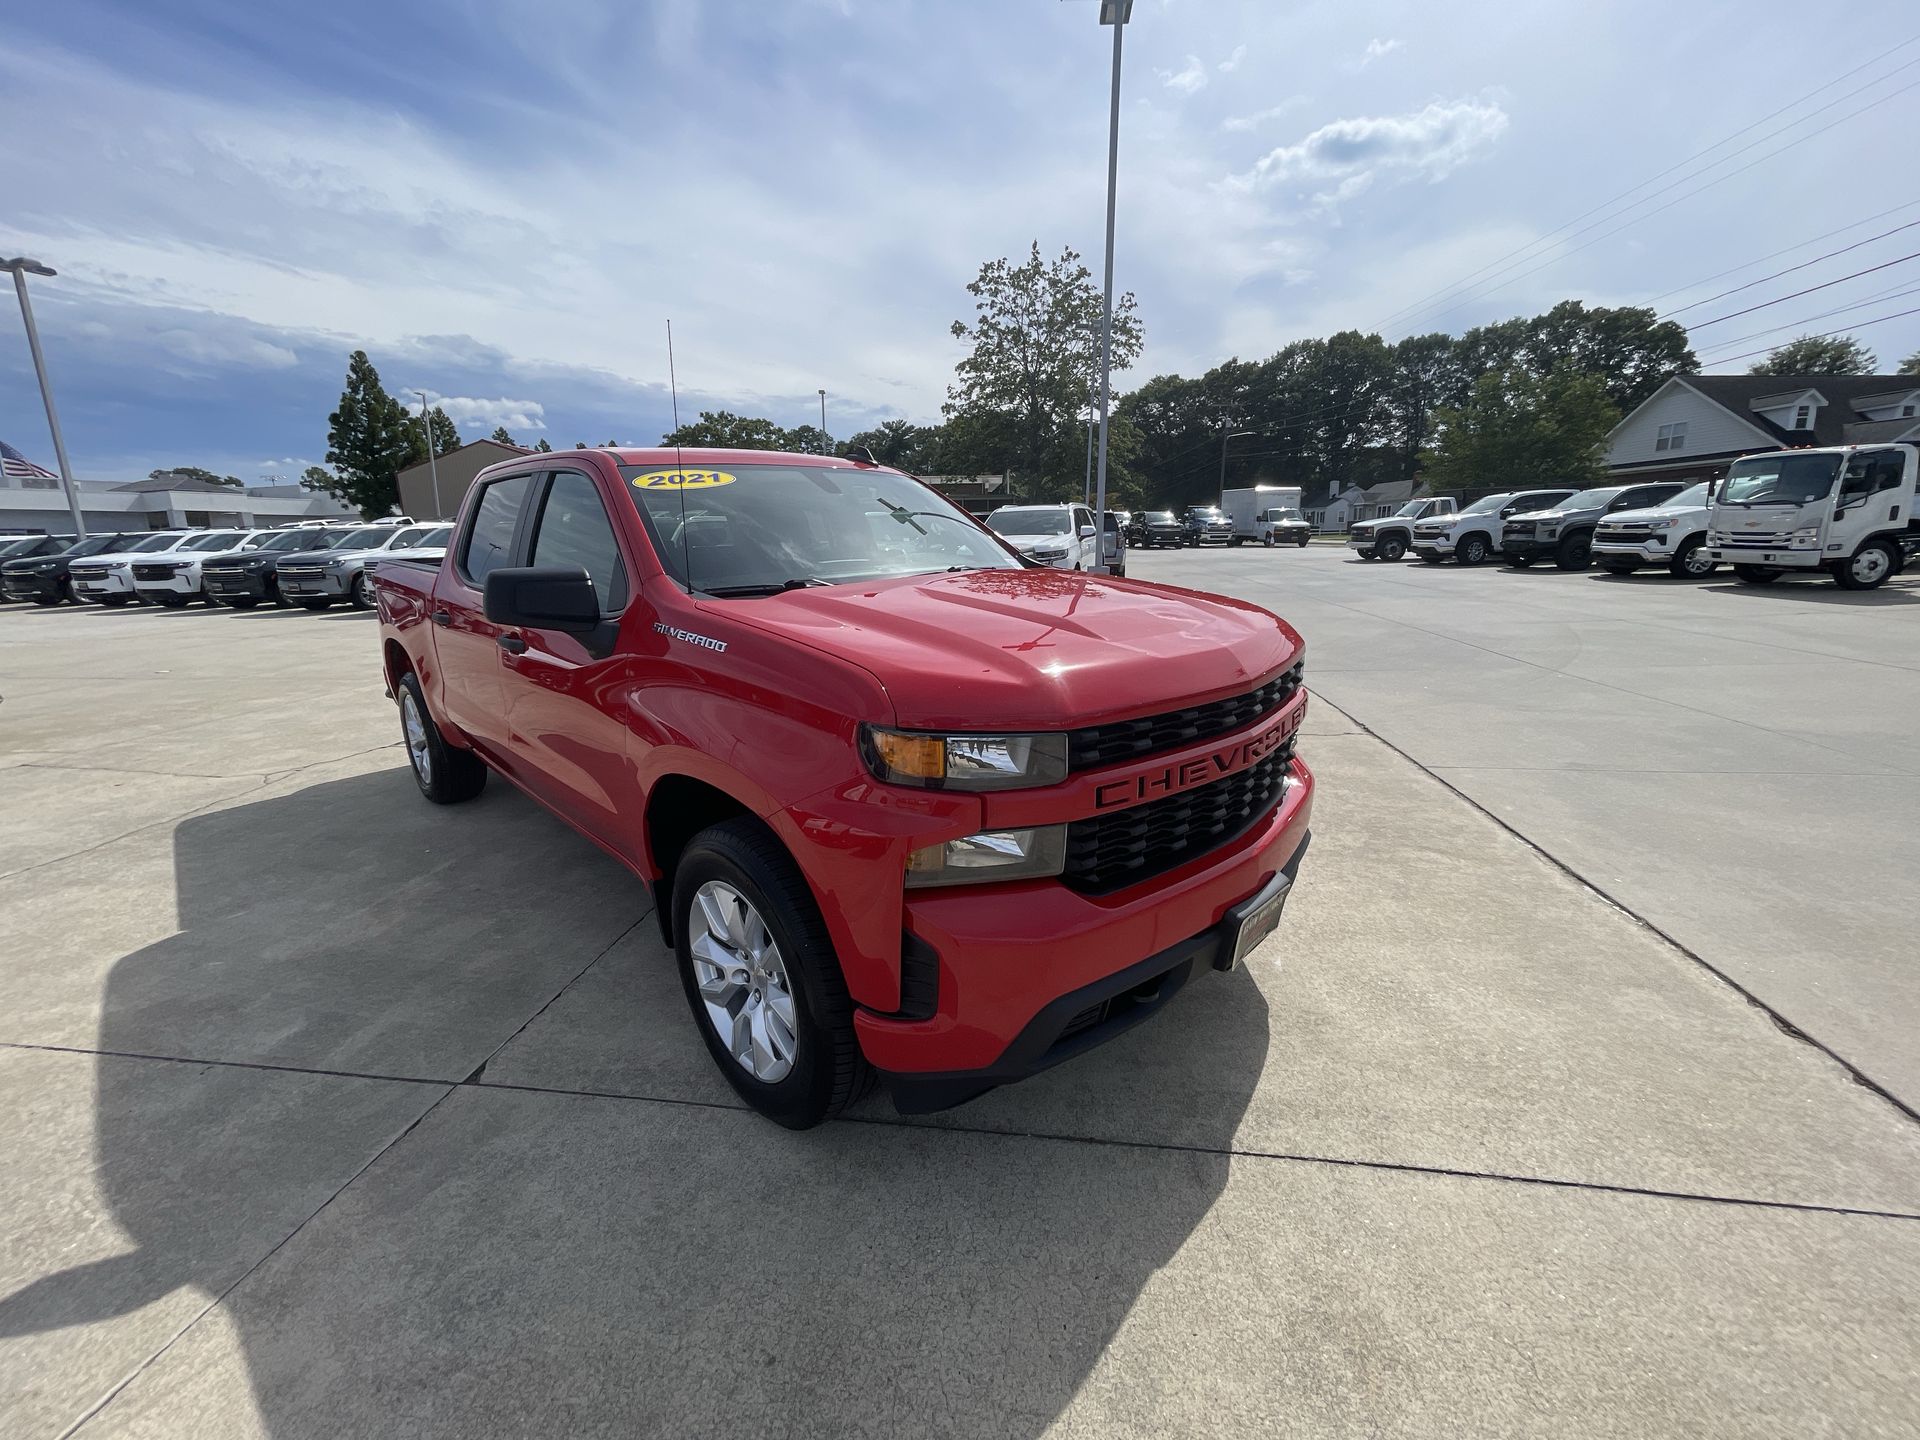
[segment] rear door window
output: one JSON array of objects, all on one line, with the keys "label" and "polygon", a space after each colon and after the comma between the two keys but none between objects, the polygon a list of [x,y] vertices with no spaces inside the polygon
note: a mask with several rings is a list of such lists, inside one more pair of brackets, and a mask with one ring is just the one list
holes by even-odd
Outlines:
[{"label": "rear door window", "polygon": [[460,568],[464,576],[474,585],[484,588],[486,577],[492,570],[511,563],[515,535],[532,476],[523,474],[491,482],[483,490],[461,550]]}]

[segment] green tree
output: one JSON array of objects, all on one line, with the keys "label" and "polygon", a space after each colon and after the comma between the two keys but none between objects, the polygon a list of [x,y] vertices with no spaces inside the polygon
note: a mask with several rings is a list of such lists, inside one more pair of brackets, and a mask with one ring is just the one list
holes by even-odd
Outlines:
[{"label": "green tree", "polygon": [[300,484],[305,488],[330,494],[337,494],[337,479],[331,472],[319,466],[308,466],[302,473]]},{"label": "green tree", "polygon": [[1391,346],[1388,353],[1389,375],[1380,408],[1380,442],[1391,449],[1395,459],[1393,480],[1411,480],[1433,435],[1435,413],[1440,407],[1461,404],[1465,383],[1452,337],[1441,332],[1422,336],[1410,336]]},{"label": "green tree", "polygon": [[1474,381],[1467,403],[1459,409],[1443,409],[1436,417],[1441,437],[1428,459],[1427,477],[1436,490],[1469,495],[1549,484],[1586,488],[1603,478],[1602,446],[1620,414],[1599,377],[1564,368],[1542,377],[1521,365],[1507,371],[1483,375]]},{"label": "green tree", "polygon": [[1875,354],[1850,336],[1809,336],[1794,339],[1774,349],[1762,360],[1751,367],[1750,374],[1770,376],[1863,375],[1874,373],[1877,363]]},{"label": "green tree", "polygon": [[816,426],[807,423],[789,430],[783,431],[781,448],[792,452],[821,455],[830,455],[834,453],[834,443],[831,436]]},{"label": "green tree", "polygon": [[788,434],[768,418],[742,416],[724,411],[701,412],[696,420],[668,432],[661,440],[663,446],[695,446],[744,449],[777,450],[786,448]]},{"label": "green tree", "polygon": [[513,445],[517,443],[505,427],[501,425],[496,427],[489,438],[498,443],[506,445]]},{"label": "green tree", "polygon": [[1901,362],[1896,373],[1905,376],[1920,376],[1920,351],[1917,351]]},{"label": "green tree", "polygon": [[1556,370],[1569,368],[1601,379],[1610,401],[1624,413],[1643,401],[1676,373],[1697,373],[1699,364],[1688,344],[1685,328],[1675,321],[1657,321],[1655,311],[1647,307],[1589,308],[1569,299],[1527,322],[1529,334],[1521,352],[1535,373],[1543,376]]},{"label": "green tree", "polygon": [[422,449],[419,429],[410,423],[404,409],[384,390],[377,371],[364,351],[356,350],[350,356],[345,386],[338,407],[329,417],[327,462],[334,470],[324,488],[371,519],[392,512],[398,499],[397,474]]},{"label": "green tree", "polygon": [[[459,448],[463,442],[455,424],[441,407],[434,407],[429,414],[429,424],[435,455],[443,455]],[[427,458],[422,449],[417,456],[418,461]]]},{"label": "green tree", "polygon": [[865,448],[878,463],[918,473],[936,473],[925,462],[937,429],[919,427],[903,419],[894,419],[883,422],[872,429],[856,433],[842,446],[841,454],[856,448]]},{"label": "green tree", "polygon": [[[943,410],[950,420],[966,418],[1004,435],[1011,443],[1006,462],[1024,483],[1079,489],[1084,477],[1085,417],[1099,374],[1099,334],[1103,308],[1102,293],[1078,254],[1068,247],[1053,262],[1043,260],[1036,240],[1022,263],[1003,258],[986,262],[967,289],[976,304],[973,321],[955,321],[950,332],[970,348],[959,364]],[[1114,305],[1111,368],[1116,374],[1129,369],[1141,352],[1142,334],[1132,293],[1119,296]]]},{"label": "green tree", "polygon": [[550,453],[553,447],[545,437],[541,437],[537,442],[534,448],[536,453]]},{"label": "green tree", "polygon": [[167,469],[156,469],[149,472],[149,479],[157,481],[182,480],[202,482],[230,488],[243,489],[245,484],[240,478],[230,475],[220,475],[200,467],[184,466]]}]

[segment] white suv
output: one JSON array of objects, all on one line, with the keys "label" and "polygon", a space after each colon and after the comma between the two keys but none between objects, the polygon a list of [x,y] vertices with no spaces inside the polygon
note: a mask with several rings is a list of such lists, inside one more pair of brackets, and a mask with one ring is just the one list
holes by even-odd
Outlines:
[{"label": "white suv", "polygon": [[1029,559],[1039,564],[1070,571],[1099,569],[1100,559],[1092,510],[1082,504],[1004,506],[992,512],[985,523]]},{"label": "white suv", "polygon": [[183,543],[163,554],[136,557],[131,566],[131,577],[136,597],[145,602],[169,608],[184,607],[196,599],[205,598],[201,563],[212,556],[230,554],[257,544],[272,532],[220,530],[194,533]]},{"label": "white suv", "polygon": [[1642,566],[1664,566],[1676,577],[1703,578],[1717,569],[1713,556],[1704,548],[1712,509],[1711,486],[1703,481],[1657,506],[1618,512],[1605,516],[1597,525],[1590,550],[1594,559],[1608,573],[1627,574]]},{"label": "white suv", "polygon": [[1421,561],[1435,565],[1452,556],[1461,566],[1481,564],[1497,555],[1506,516],[1545,508],[1575,493],[1569,487],[1560,489],[1497,493],[1482,497],[1460,511],[1415,522],[1411,547]]},{"label": "white suv", "polygon": [[136,559],[175,550],[202,532],[178,530],[154,532],[121,551],[92,556],[73,562],[69,568],[69,579],[72,592],[77,600],[112,607],[123,606],[137,599],[131,571]]}]

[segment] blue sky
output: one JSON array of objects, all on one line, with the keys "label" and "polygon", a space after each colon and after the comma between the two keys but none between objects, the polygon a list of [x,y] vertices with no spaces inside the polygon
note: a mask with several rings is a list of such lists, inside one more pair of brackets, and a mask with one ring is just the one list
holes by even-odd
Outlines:
[{"label": "blue sky", "polygon": [[[523,440],[652,442],[668,425],[663,320],[674,320],[684,412],[724,406],[796,424],[817,419],[821,386],[836,435],[890,416],[935,420],[957,350],[947,326],[969,312],[964,286],[985,258],[1071,244],[1097,265],[1103,211],[1108,41],[1091,0],[470,0],[409,5],[64,1],[0,16],[0,254],[34,254],[63,272],[33,292],[75,465],[86,478],[128,479],[158,465],[199,464],[252,479],[318,462],[350,349],[367,348],[390,388],[432,391],[471,438],[504,421]],[[1126,43],[1118,282],[1138,293],[1148,347],[1132,378],[1266,355],[1289,339],[1347,328],[1452,329],[1577,298],[1670,308],[1920,217],[1911,163],[1920,87],[1920,16],[1905,2],[1852,4],[1839,25],[1798,4],[1338,4],[1264,0],[1138,0]],[[1715,153],[1782,133],[1627,214],[1474,289],[1401,318],[1397,313],[1859,65],[1871,67]],[[1715,343],[1861,301],[1816,330],[1920,305],[1891,294],[1918,261],[1700,332],[1695,342],[1713,370]],[[16,310],[0,303],[0,437],[52,463]],[[1799,276],[1808,285],[1918,250],[1915,228]],[[1918,316],[1861,330],[1888,368],[1920,345]],[[1764,264],[1758,258],[1846,225],[1855,228]]]}]

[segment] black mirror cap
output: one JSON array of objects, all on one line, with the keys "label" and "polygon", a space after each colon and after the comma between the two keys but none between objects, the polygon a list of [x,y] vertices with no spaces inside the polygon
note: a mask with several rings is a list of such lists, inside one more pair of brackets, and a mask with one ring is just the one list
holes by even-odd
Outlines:
[{"label": "black mirror cap", "polygon": [[484,593],[484,615],[496,625],[586,633],[596,629],[601,621],[600,604],[590,574],[581,566],[498,567],[486,575]]}]

